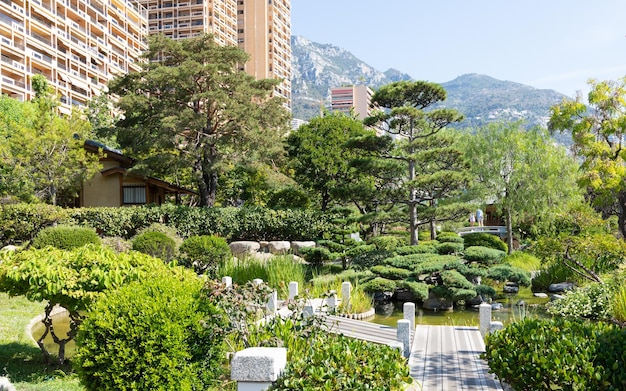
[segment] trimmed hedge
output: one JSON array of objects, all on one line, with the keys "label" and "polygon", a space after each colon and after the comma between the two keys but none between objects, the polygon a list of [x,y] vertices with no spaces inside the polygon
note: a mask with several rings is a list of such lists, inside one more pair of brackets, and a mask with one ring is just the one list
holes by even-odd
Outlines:
[{"label": "trimmed hedge", "polygon": [[56,226],[54,227],[49,227],[42,230],[36,235],[32,242],[32,247],[39,249],[49,246],[65,250],[71,250],[89,244],[100,245],[101,241],[95,230],[85,227]]},{"label": "trimmed hedge", "polygon": [[506,252],[508,251],[508,247],[505,242],[501,240],[498,236],[492,234],[484,233],[471,233],[463,236],[464,243],[466,248],[474,246],[482,246],[487,247]]},{"label": "trimmed hedge", "polygon": [[141,252],[163,260],[168,262],[176,255],[176,245],[175,241],[164,233],[153,231],[149,231],[138,235],[138,236],[133,239],[132,246],[133,250]]},{"label": "trimmed hedge", "polygon": [[501,262],[506,255],[506,253],[502,251],[487,247],[481,246],[466,247],[464,254],[464,258],[468,261],[472,262],[476,262],[487,265],[492,265]]}]

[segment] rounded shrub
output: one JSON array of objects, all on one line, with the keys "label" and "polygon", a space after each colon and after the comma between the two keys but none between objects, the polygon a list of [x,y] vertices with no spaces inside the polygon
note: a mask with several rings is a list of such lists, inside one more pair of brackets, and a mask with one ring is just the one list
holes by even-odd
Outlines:
[{"label": "rounded shrub", "polygon": [[496,265],[490,268],[487,275],[491,279],[497,281],[504,282],[508,281],[513,282],[526,287],[530,286],[531,282],[530,273],[524,270],[519,268],[513,267],[507,264],[499,264],[501,265]]},{"label": "rounded shrub", "polygon": [[167,273],[159,273],[110,292],[96,303],[82,324],[77,337],[78,348],[74,366],[87,391],[130,390],[142,391],[163,390],[198,390],[210,388],[221,374],[224,354],[223,335],[220,331],[224,324],[224,317],[215,307],[200,299],[201,282],[193,275],[177,278]]},{"label": "rounded shrub", "polygon": [[375,245],[378,250],[394,251],[398,247],[407,245],[406,244],[403,239],[396,236],[377,236],[369,239],[367,244],[371,244]]},{"label": "rounded shrub", "polygon": [[443,232],[437,235],[437,241],[442,242],[446,242],[463,243],[464,241],[463,237],[459,236],[457,233],[453,232]]},{"label": "rounded shrub", "polygon": [[169,262],[174,256],[176,252],[176,244],[174,240],[164,233],[154,231],[150,231],[137,235],[133,240],[132,245],[132,249]]},{"label": "rounded shrub", "polygon": [[357,270],[366,270],[373,266],[382,264],[385,259],[389,258],[392,254],[391,252],[383,250],[373,250],[365,252],[356,255],[351,258],[351,267]]},{"label": "rounded shrub", "polygon": [[378,277],[366,282],[362,286],[363,290],[368,293],[385,292],[394,292],[396,289],[396,282],[385,278],[379,277]]},{"label": "rounded shrub", "polygon": [[40,249],[49,246],[65,250],[69,250],[83,246],[87,244],[92,244],[99,245],[101,242],[99,237],[95,230],[87,227],[63,226],[56,226],[54,227],[49,227],[42,230],[36,235],[32,242],[32,247]]},{"label": "rounded shrub", "polygon": [[201,235],[203,236],[193,236],[185,239],[179,249],[180,255],[179,260],[181,264],[187,267],[192,268],[199,274],[207,274],[213,276],[218,266],[228,260],[232,255],[230,248],[225,239],[217,236]]},{"label": "rounded shrub", "polygon": [[436,246],[437,242],[428,242],[425,244],[420,244],[412,246],[404,246],[396,248],[395,251],[398,255],[403,255],[418,254],[429,253],[436,254],[437,250]]},{"label": "rounded shrub", "polygon": [[626,373],[623,369],[626,362],[626,331],[601,322],[571,321],[563,318],[543,319],[526,318],[518,322],[511,323],[502,330],[486,335],[486,352],[482,355],[487,361],[490,369],[497,377],[517,390],[624,390],[626,385]]},{"label": "rounded shrub", "polygon": [[406,269],[389,266],[379,265],[371,268],[370,270],[375,274],[384,278],[392,280],[402,280],[407,278],[411,276],[412,272]]},{"label": "rounded shrub", "polygon": [[471,233],[463,236],[464,244],[466,248],[474,246],[482,246],[491,248],[506,252],[509,250],[505,242],[501,240],[498,236],[486,233]]},{"label": "rounded shrub", "polygon": [[178,234],[178,232],[176,228],[160,223],[153,223],[143,228],[138,231],[137,234],[138,235],[148,232],[159,232],[164,234],[173,239],[177,246],[181,244],[183,240]]},{"label": "rounded shrub", "polygon": [[487,247],[481,246],[466,247],[464,254],[464,258],[468,261],[473,262],[477,262],[482,264],[491,265],[501,262],[506,255],[506,253],[502,251],[495,249]]},{"label": "rounded shrub", "polygon": [[293,187],[287,187],[272,194],[267,203],[267,206],[272,209],[287,209],[300,208],[304,209],[310,207],[310,197],[303,191]]},{"label": "rounded shrub", "polygon": [[436,245],[437,253],[441,255],[455,254],[460,253],[463,251],[464,247],[463,243],[448,242],[444,242]]}]

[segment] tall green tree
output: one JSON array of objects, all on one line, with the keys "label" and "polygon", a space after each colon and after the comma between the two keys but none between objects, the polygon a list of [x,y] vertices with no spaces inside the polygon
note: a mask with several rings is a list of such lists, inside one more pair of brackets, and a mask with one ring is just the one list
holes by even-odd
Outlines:
[{"label": "tall green tree", "polygon": [[[99,167],[98,155],[87,152],[83,147],[84,141],[91,137],[91,128],[88,121],[75,112],[70,116],[60,116],[56,110],[60,100],[54,96],[46,78],[41,75],[34,75],[32,81],[32,87],[36,94],[32,101],[18,104],[3,105],[1,116],[7,119],[5,131],[11,130],[2,149],[3,173],[11,179],[4,183],[6,194],[18,194],[24,201],[34,197],[56,205],[59,194],[75,196],[83,182],[96,173]],[[14,118],[18,112],[23,118]]]},{"label": "tall green tree", "polygon": [[149,37],[149,48],[142,56],[144,60],[141,71],[117,77],[109,84],[110,92],[119,97],[117,105],[125,117],[118,123],[117,139],[122,147],[130,150],[143,161],[140,167],[152,174],[168,175],[178,184],[188,174],[200,193],[199,205],[212,206],[215,202],[220,173],[225,162],[231,163],[242,159],[255,160],[269,159],[280,153],[280,139],[288,128],[288,113],[281,98],[271,96],[274,88],[281,80],[275,79],[256,80],[240,68],[249,59],[245,52],[235,46],[218,46],[210,34],[183,40],[173,40],[161,35]]},{"label": "tall green tree", "polygon": [[286,147],[289,160],[288,164],[293,173],[294,178],[298,184],[312,193],[319,199],[321,208],[324,212],[333,201],[342,201],[341,190],[359,173],[350,166],[350,161],[357,157],[356,151],[347,148],[343,145],[351,138],[364,136],[373,133],[364,129],[362,122],[345,114],[334,112],[336,113],[328,113],[322,117],[313,118],[309,123],[290,133],[286,142]]},{"label": "tall green tree", "polygon": [[578,183],[586,192],[587,197],[597,210],[601,211],[605,217],[613,215],[617,216],[619,227],[622,237],[626,238],[626,89],[626,77],[615,81],[589,81],[590,89],[587,105],[580,94],[574,101],[566,100],[552,107],[549,129],[554,132],[571,131],[575,155],[582,161],[582,175]]},{"label": "tall green tree", "polygon": [[473,194],[480,200],[492,200],[498,211],[505,219],[508,235],[509,252],[513,251],[513,226],[522,221],[538,221],[558,212],[580,194],[576,185],[577,165],[573,158],[568,155],[563,147],[555,145],[545,130],[537,127],[525,130],[520,122],[512,123],[496,123],[477,130],[475,134],[468,134],[464,142],[465,150],[474,178]]},{"label": "tall green tree", "polygon": [[432,107],[446,99],[446,91],[438,84],[422,81],[401,81],[385,85],[376,91],[372,99],[372,104],[384,109],[376,112],[364,121],[367,126],[376,126],[381,131],[394,136],[395,142],[388,136],[384,137],[368,136],[351,145],[368,151],[375,157],[405,164],[404,175],[397,179],[393,187],[403,195],[394,201],[407,205],[409,212],[410,241],[413,245],[418,243],[418,226],[431,221],[435,216],[432,212],[438,201],[450,197],[465,186],[466,178],[463,177],[464,163],[460,155],[444,137],[435,137],[449,124],[462,121],[463,117],[458,111],[450,109],[436,109]]}]

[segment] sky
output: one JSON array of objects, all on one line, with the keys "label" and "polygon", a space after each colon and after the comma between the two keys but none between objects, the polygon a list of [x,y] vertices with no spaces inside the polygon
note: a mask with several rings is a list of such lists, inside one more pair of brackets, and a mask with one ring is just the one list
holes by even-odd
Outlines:
[{"label": "sky", "polygon": [[347,50],[366,63],[381,71],[394,68],[410,75],[413,79],[442,83],[467,73],[478,73],[502,80],[517,82],[541,89],[552,89],[571,97],[580,92],[584,95],[589,91],[588,80],[616,80],[626,76],[626,1],[621,0],[453,0],[291,0],[291,34],[302,36],[317,43],[330,44]]}]

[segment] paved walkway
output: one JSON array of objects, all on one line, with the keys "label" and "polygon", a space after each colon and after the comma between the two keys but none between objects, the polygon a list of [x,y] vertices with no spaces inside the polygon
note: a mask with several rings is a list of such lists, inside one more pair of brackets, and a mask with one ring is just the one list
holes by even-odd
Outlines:
[{"label": "paved walkway", "polygon": [[499,381],[495,380],[493,375],[488,373],[488,367],[486,362],[479,358],[480,353],[484,352],[485,348],[484,341],[477,327],[457,326],[436,326],[418,325],[415,332],[409,364],[412,377],[422,386],[421,391],[481,391],[502,390]]}]

